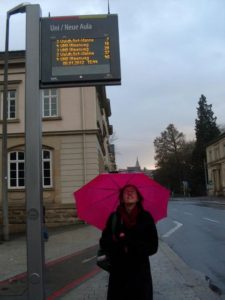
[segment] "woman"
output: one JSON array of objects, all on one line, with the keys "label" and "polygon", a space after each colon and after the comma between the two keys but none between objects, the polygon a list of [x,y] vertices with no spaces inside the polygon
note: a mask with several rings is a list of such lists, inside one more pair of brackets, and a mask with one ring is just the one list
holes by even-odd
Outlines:
[{"label": "woman", "polygon": [[[121,191],[119,197],[120,203],[116,212],[111,214],[103,231],[100,241],[100,247],[109,253],[112,265],[109,277],[109,283],[108,287],[107,300],[153,300],[152,280],[149,260],[149,256],[157,252],[158,246],[158,237],[156,227],[153,218],[148,212],[143,209],[142,204],[143,199],[140,193],[136,187],[131,185],[126,185]],[[116,221],[115,230],[112,229],[112,221],[115,216],[116,213]]]}]

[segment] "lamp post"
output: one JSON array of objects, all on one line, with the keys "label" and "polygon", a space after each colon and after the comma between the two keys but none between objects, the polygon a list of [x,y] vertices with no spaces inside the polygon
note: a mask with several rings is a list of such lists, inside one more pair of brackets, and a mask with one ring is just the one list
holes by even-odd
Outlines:
[{"label": "lamp post", "polygon": [[6,27],[5,47],[4,66],[4,76],[3,99],[3,110],[2,133],[2,205],[3,227],[3,240],[8,241],[9,239],[9,233],[8,210],[8,172],[7,143],[7,110],[8,104],[7,106],[8,100],[8,76],[9,44],[9,24],[10,16],[14,14],[21,13],[25,13],[26,7],[29,3],[21,3],[7,12]]}]

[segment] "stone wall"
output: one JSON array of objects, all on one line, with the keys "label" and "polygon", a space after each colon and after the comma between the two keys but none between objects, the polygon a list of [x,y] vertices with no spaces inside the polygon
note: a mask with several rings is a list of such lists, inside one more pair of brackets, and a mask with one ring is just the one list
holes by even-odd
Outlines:
[{"label": "stone wall", "polygon": [[[52,204],[45,206],[45,218],[46,224],[48,228],[55,227],[60,227],[68,225],[84,223],[78,219],[76,214],[76,210],[73,204]],[[9,229],[11,234],[13,233],[26,232],[26,210],[24,205],[14,205],[9,207],[9,211],[8,209],[9,215],[8,214],[9,221]],[[2,211],[0,208],[0,224],[2,224]]]}]

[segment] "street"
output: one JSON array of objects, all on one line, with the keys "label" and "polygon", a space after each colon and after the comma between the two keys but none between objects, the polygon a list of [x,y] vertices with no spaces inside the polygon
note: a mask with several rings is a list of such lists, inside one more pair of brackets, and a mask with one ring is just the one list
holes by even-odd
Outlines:
[{"label": "street", "polygon": [[157,226],[158,228],[160,238],[166,242],[190,267],[204,274],[211,284],[211,288],[215,289],[216,292],[225,296],[225,259],[224,255],[225,251],[225,220],[224,216],[225,208],[225,202],[208,198],[207,200],[193,198],[179,198],[179,200],[172,200],[169,204],[168,217],[164,220],[160,221]]},{"label": "street", "polygon": [[[50,238],[45,244],[45,260],[46,264],[45,275],[45,291],[48,300],[60,299],[67,300],[85,300],[89,299],[96,300],[102,300],[106,299],[108,274],[96,267],[95,258],[98,246],[98,243],[101,232],[93,227],[85,225],[75,225],[69,227],[49,230]],[[194,300],[198,299],[205,300],[220,300],[224,299],[209,289],[207,283],[202,275],[193,271],[164,241],[160,240],[158,253],[150,257],[152,273],[154,280],[154,300]],[[26,235],[13,236],[9,242],[0,245],[0,263],[1,267],[0,278],[0,299],[5,300],[26,299],[27,290],[26,277]],[[166,221],[170,222],[168,228],[164,227],[168,240],[179,231],[183,226],[168,218]],[[163,227],[163,222],[159,224]],[[174,227],[178,228],[174,232]]]}]

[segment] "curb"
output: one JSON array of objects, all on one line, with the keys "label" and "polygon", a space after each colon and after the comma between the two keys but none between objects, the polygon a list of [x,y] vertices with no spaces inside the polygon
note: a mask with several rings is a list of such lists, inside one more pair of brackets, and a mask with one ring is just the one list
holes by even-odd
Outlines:
[{"label": "curb", "polygon": [[160,245],[161,249],[163,252],[168,258],[172,263],[180,274],[184,279],[187,285],[192,288],[197,296],[200,300],[204,300],[208,299],[213,300],[221,300],[220,296],[211,290],[210,283],[206,276],[202,273],[193,269],[192,269],[179,257],[167,244],[161,240],[160,241]]}]

